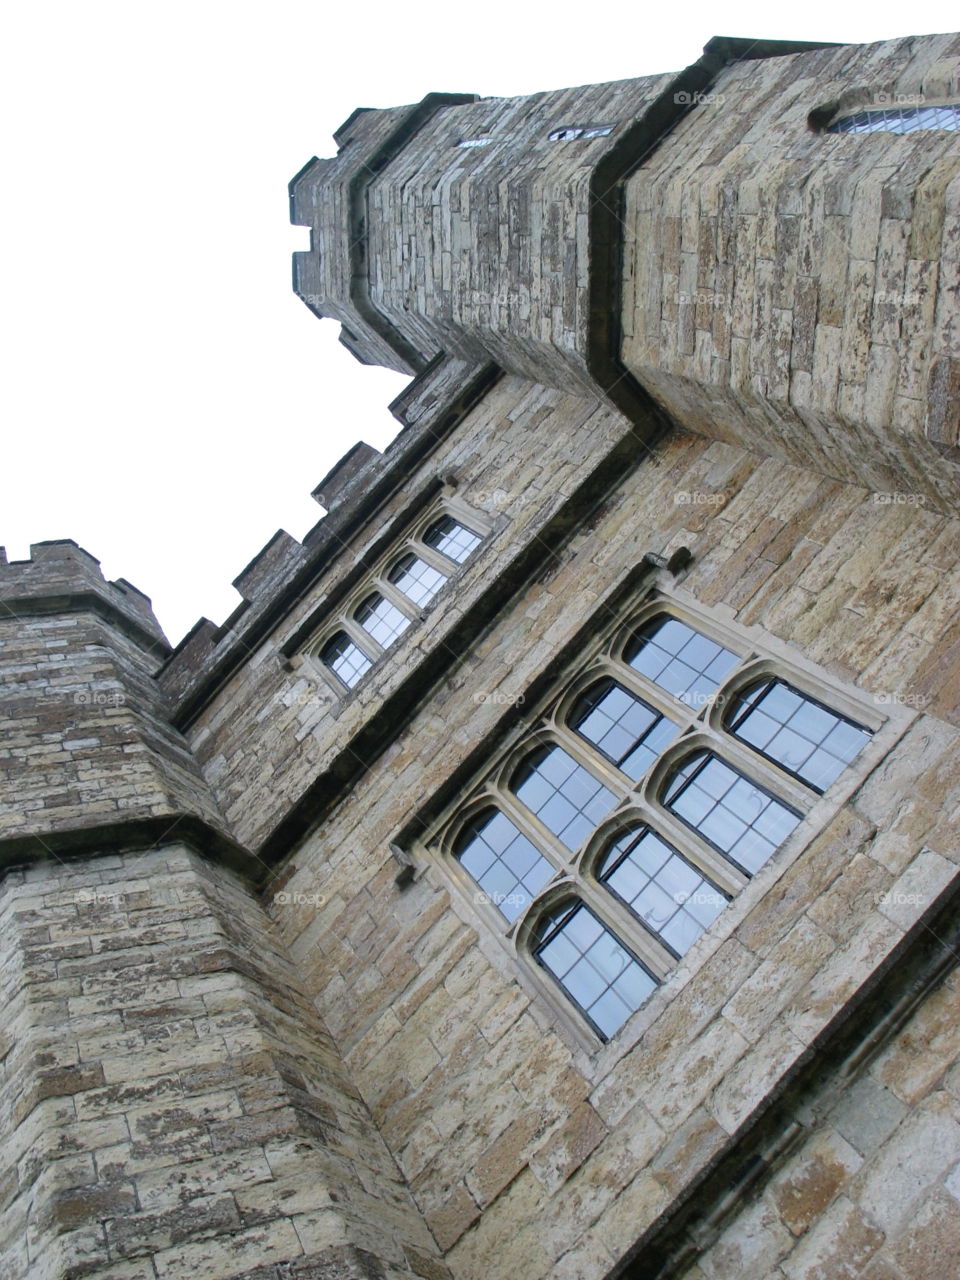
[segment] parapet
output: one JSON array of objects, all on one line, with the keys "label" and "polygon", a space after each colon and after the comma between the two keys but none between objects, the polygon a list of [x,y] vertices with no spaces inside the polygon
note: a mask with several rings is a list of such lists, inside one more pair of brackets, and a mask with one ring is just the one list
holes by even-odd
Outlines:
[{"label": "parapet", "polygon": [[312,491],[327,512],[300,542],[280,529],[233,581],[243,601],[221,627],[202,618],[173,651],[158,673],[158,681],[172,704],[175,727],[185,729],[219,687],[249,656],[251,652],[283,618],[292,604],[311,588],[363,522],[371,518],[463,418],[501,375],[493,365],[476,366],[451,357],[432,362],[389,407],[405,428],[382,454],[362,441],[349,450]]},{"label": "parapet", "polygon": [[98,560],[72,540],[64,539],[34,543],[28,560],[8,562],[5,551],[0,547],[0,595],[6,615],[25,616],[93,610],[124,632],[141,647],[162,659],[171,649],[153,613],[150,599],[125,579],[109,582],[103,577]]},{"label": "parapet", "polygon": [[379,451],[360,441],[342,457],[313,490],[311,496],[328,511],[337,504],[344,491],[357,476],[381,456]]},{"label": "parapet", "polygon": [[393,324],[371,300],[367,256],[367,231],[372,215],[366,198],[370,183],[437,112],[446,107],[477,101],[474,94],[432,93],[416,104],[386,110],[358,109],[334,134],[340,151],[333,159],[312,158],[289,183],[291,223],[311,228],[311,250],[293,254],[293,289],[316,315],[341,321],[341,340],[361,363],[382,365],[402,373],[420,373],[438,352],[436,347],[425,350]]}]

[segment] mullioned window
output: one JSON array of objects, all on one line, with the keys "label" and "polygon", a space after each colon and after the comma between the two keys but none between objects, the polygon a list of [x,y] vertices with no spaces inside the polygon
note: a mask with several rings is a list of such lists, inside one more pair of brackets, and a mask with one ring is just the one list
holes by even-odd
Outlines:
[{"label": "mullioned window", "polygon": [[320,669],[337,692],[351,691],[433,604],[438,595],[474,555],[489,532],[488,521],[460,501],[443,500],[415,524],[408,535],[383,558],[378,568],[351,592],[305,650],[306,656],[318,659]]},{"label": "mullioned window", "polygon": [[426,842],[525,966],[558,994],[600,1041],[613,1037],[757,873],[782,850],[820,798],[869,745],[884,717],[754,648],[744,637],[694,610],[661,598],[647,602],[608,634],[546,700],[544,713],[502,750],[470,794],[436,824]]}]

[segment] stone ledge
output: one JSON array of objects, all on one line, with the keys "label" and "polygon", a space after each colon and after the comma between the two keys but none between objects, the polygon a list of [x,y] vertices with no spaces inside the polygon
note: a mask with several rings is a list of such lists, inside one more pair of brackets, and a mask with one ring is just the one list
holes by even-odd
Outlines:
[{"label": "stone ledge", "polygon": [[167,844],[185,844],[210,862],[229,868],[248,881],[256,881],[264,869],[254,854],[194,814],[172,812],[166,815],[100,824],[41,834],[20,835],[0,841],[0,880],[8,872],[29,865],[52,860],[66,862],[140,850],[158,849]]}]

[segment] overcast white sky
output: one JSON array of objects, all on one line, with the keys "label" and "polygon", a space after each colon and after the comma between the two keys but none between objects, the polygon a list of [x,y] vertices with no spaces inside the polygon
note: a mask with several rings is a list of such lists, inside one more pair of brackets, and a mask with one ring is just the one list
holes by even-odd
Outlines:
[{"label": "overcast white sky", "polygon": [[0,537],[11,559],[27,557],[30,542],[70,536],[101,559],[107,577],[125,577],[152,597],[159,618],[174,643],[203,614],[221,622],[239,600],[229,583],[279,526],[300,538],[322,513],[308,494],[332,463],[359,438],[382,449],[397,427],[385,407],[404,385],[395,373],[361,367],[337,344],[337,325],[314,318],[291,293],[289,254],[306,243],[307,231],[288,225],[287,181],[313,155],[333,155],[332,131],[357,106],[394,106],[436,90],[509,95],[681,69],[713,34],[859,42],[956,28],[956,3],[851,5],[815,0],[800,6],[734,0],[730,3],[544,5],[522,0],[485,0],[484,4],[348,2],[169,0],[163,6],[101,0],[19,2],[0,21],[0,93],[6,130],[2,171],[2,327]]}]

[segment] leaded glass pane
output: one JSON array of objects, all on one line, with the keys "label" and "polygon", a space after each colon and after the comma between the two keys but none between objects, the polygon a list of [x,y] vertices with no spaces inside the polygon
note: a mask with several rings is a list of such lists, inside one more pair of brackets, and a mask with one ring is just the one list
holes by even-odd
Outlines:
[{"label": "leaded glass pane", "polygon": [[443,517],[432,525],[423,536],[425,544],[435,549],[456,563],[462,563],[470,556],[482,540],[478,534],[464,526],[450,517]]},{"label": "leaded glass pane", "polygon": [[486,899],[496,906],[509,921],[516,919],[553,875],[554,868],[508,818],[497,809],[490,809],[472,822],[461,835],[456,851],[457,858],[481,888]]},{"label": "leaded glass pane", "polygon": [[570,849],[578,848],[615,804],[616,797],[560,747],[541,747],[527,758],[514,777],[512,789],[519,799]]},{"label": "leaded glass pane", "polygon": [[369,597],[359,605],[354,615],[355,620],[383,647],[387,648],[409,625],[410,619],[377,592]]},{"label": "leaded glass pane", "polygon": [[604,680],[591,688],[574,706],[569,722],[576,732],[593,744],[609,759],[635,781],[642,777],[677,733],[677,727],[613,680]]},{"label": "leaded glass pane", "polygon": [[944,130],[955,131],[960,129],[960,104],[953,103],[944,105],[894,106],[882,109],[861,111],[837,120],[828,127],[827,131],[835,133],[859,133],[888,132],[904,134],[922,130]]},{"label": "leaded glass pane", "polygon": [[699,752],[689,757],[671,776],[664,790],[663,799],[667,807],[750,875],[758,870],[798,824],[801,817],[710,752]]},{"label": "leaded glass pane", "polygon": [[680,700],[695,708],[704,704],[739,661],[739,657],[677,619],[661,615],[644,626],[628,644],[624,657],[630,666]]},{"label": "leaded glass pane", "polygon": [[770,679],[751,686],[735,698],[725,722],[728,730],[785,769],[820,792],[828,788],[870,740],[869,731],[845,719],[801,694],[780,680]]},{"label": "leaded glass pane", "polygon": [[352,688],[362,677],[372,664],[372,660],[365,654],[345,632],[338,632],[324,647],[321,653],[321,659],[337,676],[346,686]]},{"label": "leaded glass pane", "polygon": [[656,987],[656,981],[636,960],[610,931],[579,901],[567,903],[542,920],[537,931],[538,944],[534,953],[537,960],[549,972],[605,1039],[613,1035]]},{"label": "leaded glass pane", "polygon": [[389,574],[388,581],[395,586],[416,605],[424,605],[434,597],[446,581],[446,576],[413,554],[407,554],[394,565]]},{"label": "leaded glass pane", "polygon": [[635,913],[651,931],[657,935],[680,957],[726,905],[727,898],[717,887],[690,864],[671,846],[648,828],[641,828],[627,833],[613,844],[598,869],[598,878]]}]

